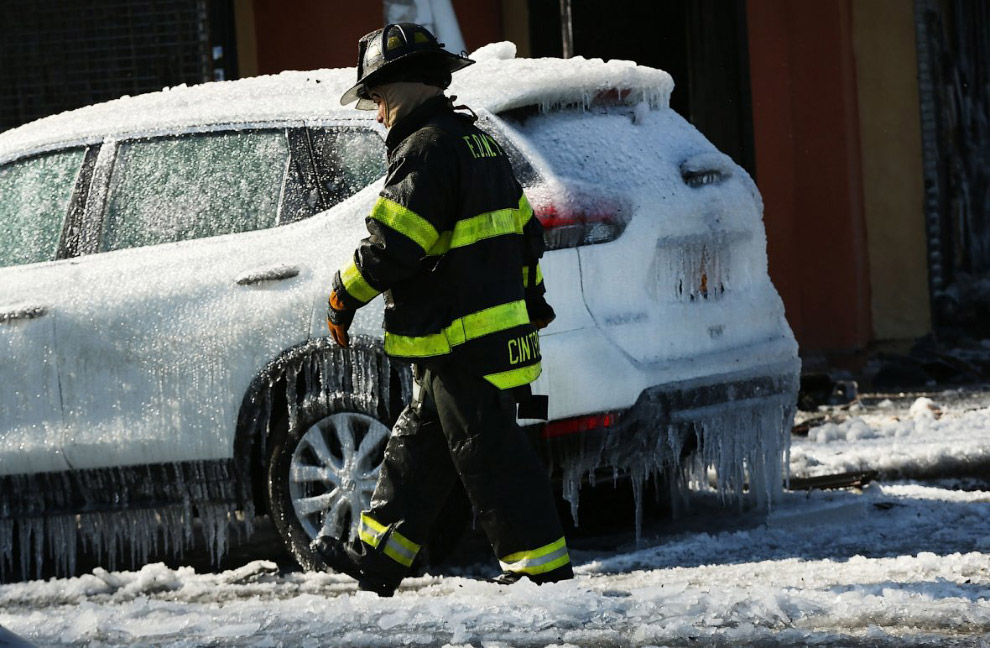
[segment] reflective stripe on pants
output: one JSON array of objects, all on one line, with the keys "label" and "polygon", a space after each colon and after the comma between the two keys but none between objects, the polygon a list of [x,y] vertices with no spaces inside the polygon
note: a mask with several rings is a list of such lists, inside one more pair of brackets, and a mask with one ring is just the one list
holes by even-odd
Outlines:
[{"label": "reflective stripe on pants", "polygon": [[362,540],[373,548],[377,549],[384,538],[385,546],[381,552],[405,567],[410,567],[421,547],[419,544],[413,542],[394,529],[381,524],[366,513],[362,513],[359,528],[359,535]]},{"label": "reflective stripe on pants", "polygon": [[[452,511],[442,511],[453,489],[463,487],[480,524],[490,542],[495,556],[510,564],[510,569],[549,570],[569,563],[565,545],[559,540],[564,534],[558,516],[548,474],[533,447],[516,422],[516,403],[511,393],[500,390],[484,379],[449,363],[439,363],[426,368],[420,365],[415,375],[420,387],[416,401],[405,409],[390,436],[369,516],[380,522],[396,523],[402,531],[419,540],[429,537],[436,523],[445,524]],[[386,526],[379,524],[379,534]]]},{"label": "reflective stripe on pants", "polygon": [[506,571],[528,574],[540,574],[548,572],[568,564],[570,560],[565,540],[562,536],[559,540],[534,550],[517,552],[504,557],[499,560],[502,569]]}]

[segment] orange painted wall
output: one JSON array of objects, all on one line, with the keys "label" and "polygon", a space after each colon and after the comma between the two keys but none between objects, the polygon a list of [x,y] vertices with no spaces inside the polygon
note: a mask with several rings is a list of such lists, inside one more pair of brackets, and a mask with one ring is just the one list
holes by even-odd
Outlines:
[{"label": "orange painted wall", "polygon": [[258,74],[271,74],[286,70],[303,70],[327,67],[355,66],[357,52],[357,42],[361,36],[383,25],[383,6],[381,2],[328,2],[324,0],[295,0],[291,4],[274,0],[254,0],[254,15],[257,46]]},{"label": "orange painted wall", "polygon": [[[361,36],[382,26],[384,19],[383,3],[379,0],[356,2],[329,2],[325,0],[295,0],[291,5],[275,0],[253,0],[253,14],[255,26],[257,74],[273,74],[284,70],[309,69],[328,67],[350,67],[356,65],[357,41]],[[502,39],[502,17],[500,0],[455,0],[453,4],[468,51],[472,51],[482,45]]]},{"label": "orange painted wall", "polygon": [[471,52],[485,44],[504,40],[502,20],[502,9],[500,0],[453,0],[452,4],[466,45],[467,51]]},{"label": "orange painted wall", "polygon": [[770,272],[783,298],[789,319],[804,353],[863,349],[872,337],[870,290],[863,197],[855,59],[853,54],[851,0],[747,0],[747,11],[757,182],[764,197]]}]

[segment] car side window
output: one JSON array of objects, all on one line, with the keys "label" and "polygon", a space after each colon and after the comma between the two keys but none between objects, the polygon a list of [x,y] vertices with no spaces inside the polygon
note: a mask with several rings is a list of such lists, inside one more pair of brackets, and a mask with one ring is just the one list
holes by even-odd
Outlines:
[{"label": "car side window", "polygon": [[72,195],[74,185],[86,151],[81,147],[15,161],[0,167],[0,267],[12,266],[47,261],[55,259],[64,221]]},{"label": "car side window", "polygon": [[334,127],[311,130],[313,152],[316,163],[317,173],[327,208],[350,197],[386,174],[386,151],[384,141],[374,130],[358,127]]},{"label": "car side window", "polygon": [[275,226],[289,154],[285,131],[267,131],[230,131],[124,142],[119,147],[107,199],[106,218],[100,246],[102,252],[256,230]]}]

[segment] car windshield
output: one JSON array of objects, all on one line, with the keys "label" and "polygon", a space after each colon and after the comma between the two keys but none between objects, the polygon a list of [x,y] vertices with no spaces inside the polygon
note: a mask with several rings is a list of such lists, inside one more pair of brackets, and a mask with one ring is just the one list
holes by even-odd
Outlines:
[{"label": "car windshield", "polygon": [[0,167],[0,267],[40,262],[54,259],[75,180],[84,155],[83,147],[22,160]]}]

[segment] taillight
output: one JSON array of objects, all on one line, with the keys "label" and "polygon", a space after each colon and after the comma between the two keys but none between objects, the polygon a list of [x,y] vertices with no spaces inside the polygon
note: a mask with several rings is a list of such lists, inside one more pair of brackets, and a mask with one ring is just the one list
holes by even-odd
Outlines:
[{"label": "taillight", "polygon": [[567,248],[604,243],[617,239],[625,228],[626,222],[616,214],[610,213],[562,212],[555,207],[551,206],[537,210],[536,215],[544,227],[546,246],[548,250]]},{"label": "taillight", "polygon": [[535,213],[544,228],[547,250],[568,248],[605,243],[615,240],[622,234],[632,213],[625,201],[601,197],[592,192],[574,191],[552,191],[543,187],[526,190]]},{"label": "taillight", "polygon": [[618,424],[618,414],[614,412],[605,412],[548,422],[544,427],[541,438],[546,439],[561,437],[588,431],[604,430],[614,427]]}]

